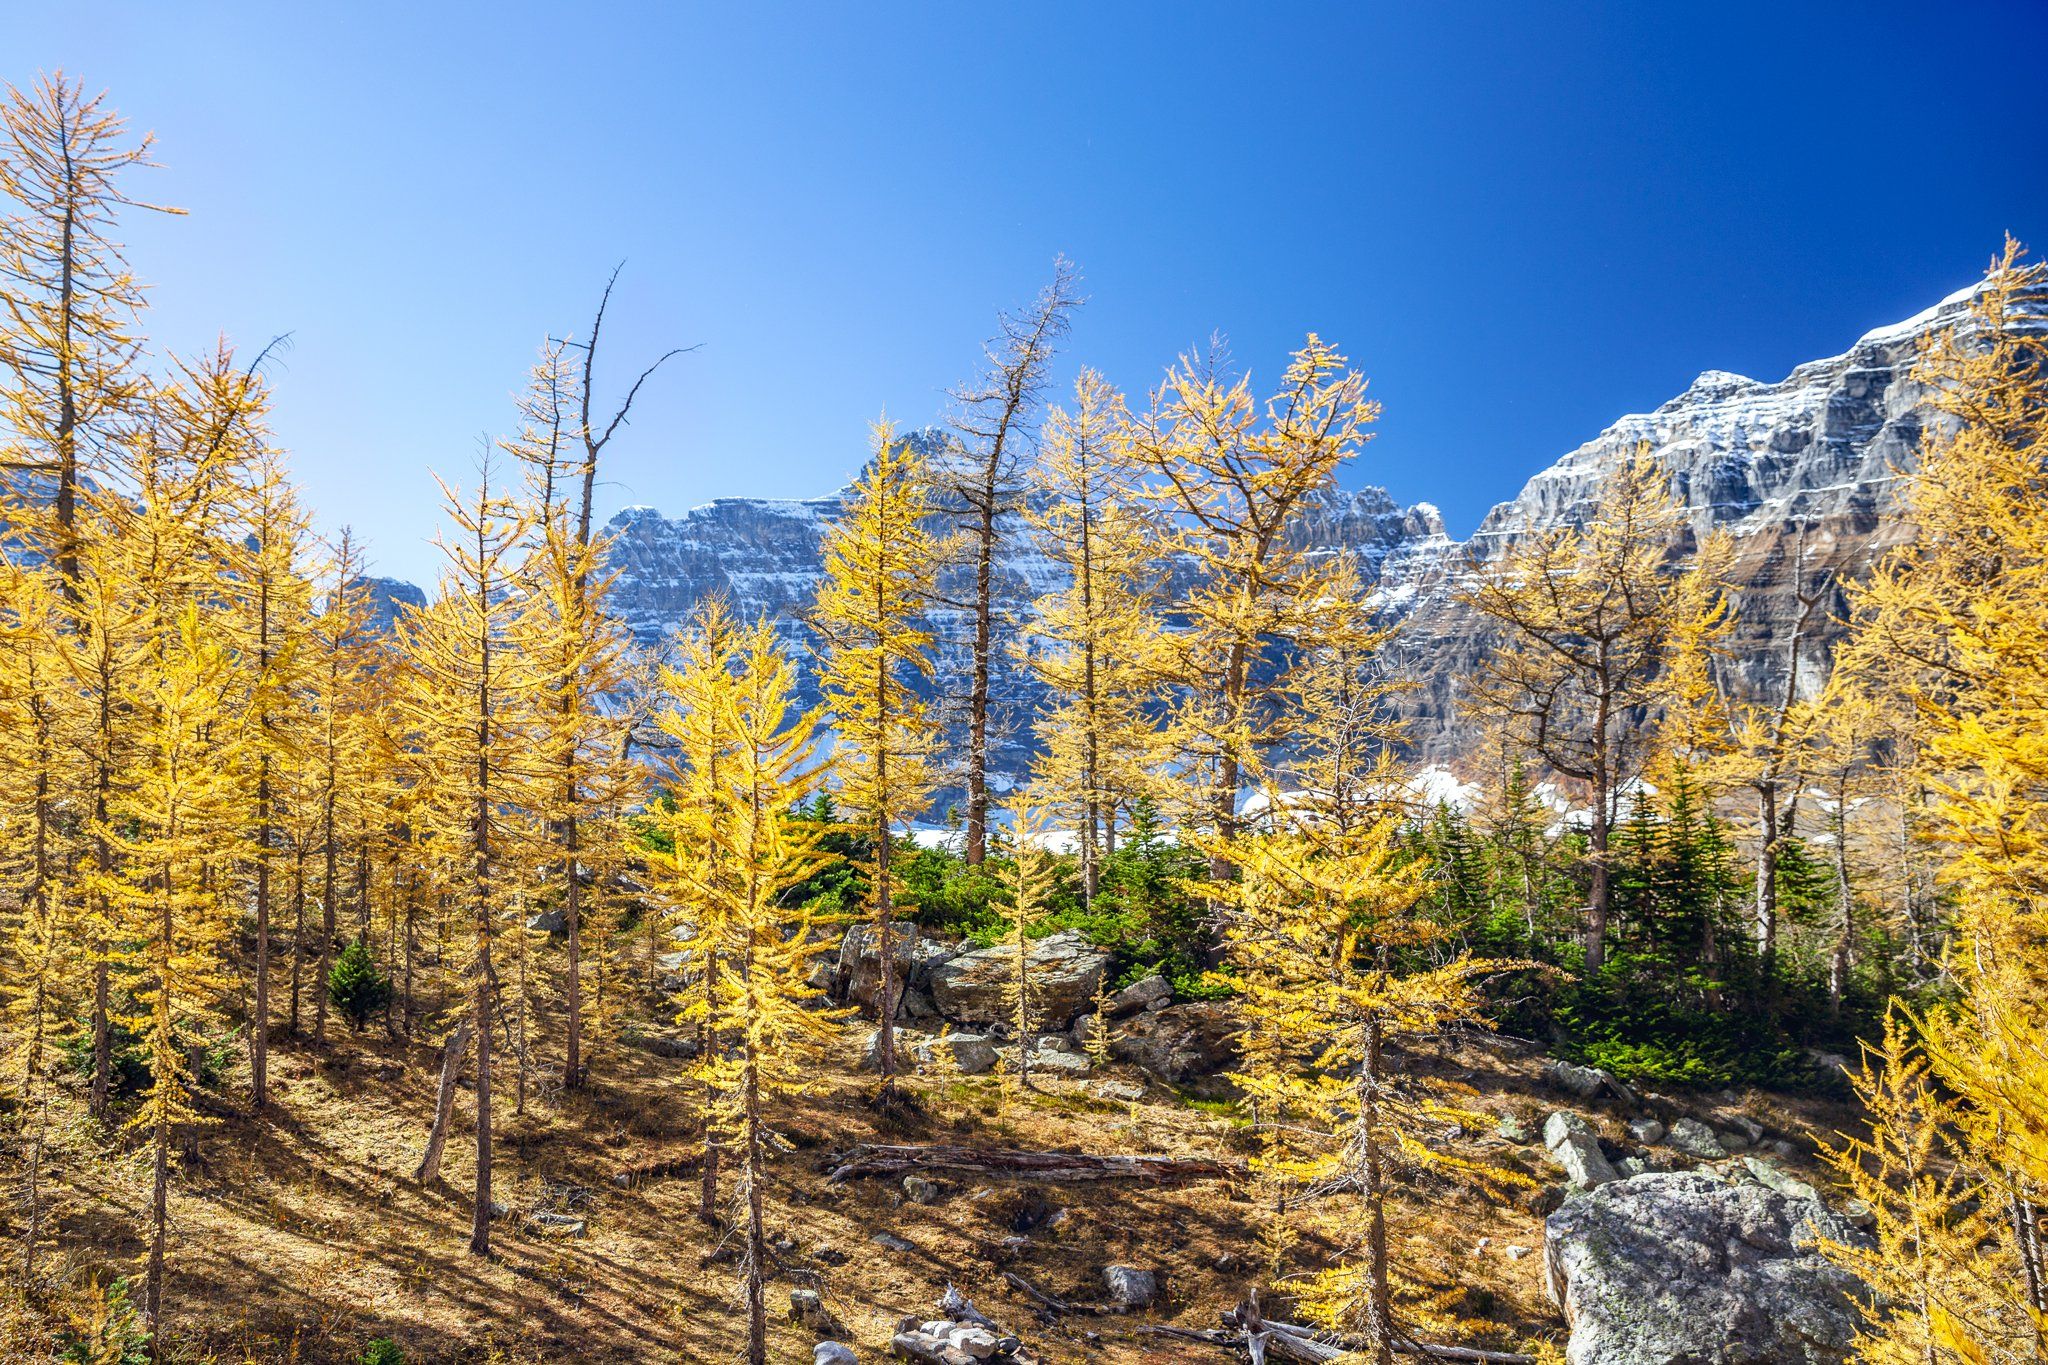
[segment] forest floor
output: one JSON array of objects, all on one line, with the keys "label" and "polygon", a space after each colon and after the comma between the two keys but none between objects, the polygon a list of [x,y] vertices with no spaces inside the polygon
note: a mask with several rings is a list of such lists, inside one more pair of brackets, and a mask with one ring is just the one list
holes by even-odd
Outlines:
[{"label": "forest floor", "polygon": [[[627,1045],[605,1050],[585,1092],[534,1094],[515,1118],[509,1075],[500,1085],[493,1256],[467,1254],[473,1169],[467,1091],[458,1103],[441,1182],[423,1189],[410,1179],[427,1133],[440,1057],[432,1048],[340,1030],[321,1053],[284,1040],[272,1058],[274,1104],[257,1120],[226,1102],[247,1093],[246,1059],[221,1076],[198,1160],[176,1171],[165,1317],[175,1359],[234,1365],[353,1363],[372,1337],[393,1337],[416,1365],[727,1361],[745,1338],[736,1292],[737,1239],[699,1219],[696,1167],[623,1186],[615,1176],[666,1161],[691,1163],[701,1149],[685,1064]],[[813,1096],[788,1102],[776,1125],[786,1140],[768,1191],[774,1361],[809,1362],[816,1332],[785,1320],[790,1288],[816,1287],[864,1361],[887,1359],[890,1333],[906,1314],[928,1315],[950,1282],[1048,1362],[1228,1361],[1222,1350],[1134,1331],[1140,1323],[1210,1328],[1265,1272],[1250,1195],[1240,1182],[1211,1180],[1168,1188],[1129,1181],[1059,1184],[934,1174],[943,1194],[936,1204],[909,1203],[898,1179],[825,1180],[832,1156],[863,1140],[1243,1158],[1251,1133],[1226,1105],[1189,1099],[1154,1083],[1140,1102],[1097,1101],[1078,1082],[1047,1078],[1038,1092],[1006,1092],[997,1077],[904,1080],[911,1102],[878,1112],[852,1043]],[[1451,1292],[1471,1346],[1526,1349],[1562,1342],[1563,1324],[1542,1291],[1542,1220],[1530,1198],[1499,1199],[1433,1181],[1405,1186],[1392,1206],[1392,1248],[1412,1283]],[[136,1274],[145,1249],[149,1165],[134,1132],[107,1142],[69,1090],[56,1102],[41,1181],[56,1250],[44,1249],[46,1275]],[[1537,1052],[1490,1040],[1412,1060],[1471,1086],[1473,1108],[1531,1123],[1569,1100],[1546,1089]],[[1680,1099],[1692,1113],[1747,1111],[1800,1149],[1786,1166],[1817,1182],[1811,1145],[1851,1119],[1840,1103],[1749,1093]],[[1102,1269],[1112,1263],[1159,1270],[1163,1301],[1143,1314],[1049,1316],[1003,1278],[1005,1269],[1069,1304],[1105,1304]],[[1474,1135],[1462,1153],[1555,1181],[1539,1145],[1516,1146],[1490,1132]],[[586,1217],[586,1236],[552,1235],[527,1220],[538,1209]],[[1290,1249],[1292,1269],[1328,1264],[1342,1248],[1315,1240]],[[1575,1103],[1618,1137],[1623,1116]],[[20,1153],[8,1152],[4,1179],[21,1189]],[[18,1209],[8,1209],[8,1242],[18,1241]],[[48,1359],[39,1349],[0,1360]],[[1116,1066],[1098,1074],[1143,1079]]]}]

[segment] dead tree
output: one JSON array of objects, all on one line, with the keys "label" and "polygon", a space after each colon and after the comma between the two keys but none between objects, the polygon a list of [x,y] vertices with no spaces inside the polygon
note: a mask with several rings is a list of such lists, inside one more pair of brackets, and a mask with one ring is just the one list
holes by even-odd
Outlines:
[{"label": "dead tree", "polygon": [[1055,260],[1053,280],[1026,310],[999,314],[997,335],[986,344],[987,369],[973,382],[951,393],[957,409],[952,425],[959,442],[945,463],[941,485],[959,536],[960,567],[967,579],[965,596],[938,594],[939,603],[969,613],[972,637],[967,698],[965,858],[976,866],[985,858],[988,816],[987,766],[991,736],[991,673],[996,644],[996,561],[1023,493],[1023,472],[1037,437],[1035,422],[1057,343],[1070,328],[1070,313],[1081,304],[1076,268],[1063,256]]},{"label": "dead tree", "polygon": [[[601,454],[627,420],[641,387],[665,362],[691,348],[671,348],[640,372],[608,419],[599,419],[593,409],[596,363],[603,324],[621,266],[615,267],[604,288],[587,340],[563,345],[582,351],[581,381],[578,386],[577,437],[583,454],[576,471],[580,486],[573,546],[581,557],[573,588],[580,603],[587,603],[590,590],[587,555],[593,531],[594,493]],[[580,846],[579,802],[583,786],[582,756],[576,744],[565,746],[556,778],[563,797],[562,814],[555,831],[562,848],[566,969],[564,1086],[576,1089],[583,1081],[580,892],[578,865]],[[581,688],[572,684],[558,689],[558,705],[566,714],[587,703]]]}]

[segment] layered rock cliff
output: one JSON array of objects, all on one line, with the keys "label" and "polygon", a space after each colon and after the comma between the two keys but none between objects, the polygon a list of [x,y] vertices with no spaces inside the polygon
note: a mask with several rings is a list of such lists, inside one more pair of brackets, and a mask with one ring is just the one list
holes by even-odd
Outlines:
[{"label": "layered rock cliff", "polygon": [[[1736,540],[1734,659],[1744,687],[1774,689],[1794,663],[1786,647],[1801,592],[1832,583],[1795,662],[1805,682],[1818,680],[1839,632],[1840,589],[1911,532],[1900,512],[1901,489],[1932,413],[1910,372],[1924,336],[1967,321],[1968,289],[1907,321],[1867,333],[1840,355],[1801,365],[1775,383],[1712,370],[1652,413],[1628,415],[1529,480],[1517,497],[1494,508],[1467,542],[1452,540],[1432,505],[1399,506],[1377,487],[1331,493],[1304,518],[1300,534],[1312,545],[1355,556],[1389,619],[1401,622],[1400,665],[1418,685],[1403,703],[1411,742],[1423,757],[1453,760],[1477,738],[1458,716],[1460,682],[1472,675],[1492,642],[1487,626],[1455,600],[1460,581],[1528,535],[1588,518],[1603,474],[1644,442],[1670,471],[1690,512],[1688,540],[1724,527]],[[841,500],[835,495],[811,500],[723,499],[669,519],[648,508],[630,508],[612,521],[618,603],[640,640],[657,643],[707,595],[723,591],[739,614],[774,619],[793,644],[810,644],[803,617],[822,569],[820,538]],[[1058,570],[1018,536],[997,571],[997,594],[1016,613],[1058,581]],[[1018,734],[1040,699],[1023,667],[1006,655],[996,677],[996,700]],[[944,608],[935,614],[941,677],[961,677],[965,667],[965,617]],[[998,757],[1007,771],[1020,772],[1028,754],[1020,742]],[[2048,296],[2034,302],[2048,327]]]}]

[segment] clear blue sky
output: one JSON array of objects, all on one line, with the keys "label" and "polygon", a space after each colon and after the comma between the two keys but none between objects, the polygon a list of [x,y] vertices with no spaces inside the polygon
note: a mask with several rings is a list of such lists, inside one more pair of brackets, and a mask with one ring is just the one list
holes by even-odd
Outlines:
[{"label": "clear blue sky", "polygon": [[645,502],[673,512],[716,496],[819,494],[855,469],[872,416],[928,421],[977,355],[995,309],[1028,298],[1063,251],[1085,271],[1089,297],[1070,354],[1141,391],[1177,352],[1221,330],[1239,359],[1267,377],[1307,329],[1335,338],[1371,377],[1387,416],[1355,479],[1440,504],[1457,534],[1561,452],[1717,367],[1773,379],[1967,283],[2009,229],[2048,248],[2048,4],[2022,3],[1140,4],[213,4],[64,0],[0,14],[0,75],[18,82],[61,65],[159,134],[162,168],[134,187],[191,215],[132,225],[133,261],[156,288],[155,338],[195,347],[222,329],[247,346],[289,330],[275,422],[324,521],[366,531],[385,572],[429,578],[435,509],[427,468],[466,475],[480,433],[503,431],[524,367],[547,330],[580,329],[613,262],[627,261],[607,350],[612,376],[669,344],[702,344],[648,391],[608,470],[610,507]]}]

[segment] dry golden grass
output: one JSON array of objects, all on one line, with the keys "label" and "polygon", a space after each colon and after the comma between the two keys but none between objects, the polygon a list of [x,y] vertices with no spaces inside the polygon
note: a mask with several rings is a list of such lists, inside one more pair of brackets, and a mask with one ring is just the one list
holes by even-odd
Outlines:
[{"label": "dry golden grass", "polygon": [[[225,1076],[199,1162],[176,1179],[167,1331],[181,1360],[325,1365],[356,1360],[370,1337],[392,1336],[415,1362],[712,1362],[733,1359],[742,1329],[727,1238],[697,1217],[695,1172],[621,1188],[612,1177],[629,1167],[695,1153],[698,1135],[680,1065],[628,1047],[607,1050],[589,1093],[538,1096],[516,1117],[502,1085],[496,1189],[507,1205],[489,1261],[466,1255],[471,1180],[467,1096],[459,1103],[442,1184],[421,1190],[409,1178],[427,1127],[438,1058],[428,1047],[339,1035],[323,1054],[287,1044],[273,1059],[275,1106],[260,1122],[232,1112],[246,1073]],[[847,1070],[787,1115],[769,1203],[770,1236],[788,1247],[775,1265],[774,1303],[797,1285],[817,1286],[865,1360],[883,1360],[892,1327],[906,1313],[926,1313],[951,1281],[1053,1363],[1227,1358],[1197,1345],[1132,1333],[1128,1319],[1098,1314],[1048,1321],[1001,1277],[1007,1268],[1071,1303],[1100,1302],[1102,1266],[1121,1262],[1160,1269],[1167,1300],[1144,1320],[1207,1328],[1264,1273],[1246,1191],[1217,1181],[1166,1190],[1124,1183],[1056,1185],[946,1177],[940,1204],[908,1205],[895,1181],[824,1182],[829,1156],[858,1141],[950,1141],[1021,1147],[1232,1155],[1245,1151],[1247,1132],[1222,1106],[1193,1105],[1157,1089],[1140,1105],[1101,1103],[1056,1080],[1044,1092],[1007,1096],[995,1079],[908,1083],[913,1103],[879,1115],[867,1102],[874,1083]],[[1406,1188],[1394,1208],[1394,1243],[1410,1275],[1431,1286],[1460,1288],[1467,1344],[1505,1346],[1557,1339],[1561,1327],[1541,1292],[1541,1219],[1527,1208],[1449,1187]],[[47,1159],[57,1247],[44,1258],[75,1276],[131,1273],[140,1262],[147,1185],[141,1160],[88,1125],[69,1094]],[[1459,1071],[1483,1108],[1539,1116],[1547,1107],[1532,1061],[1475,1049],[1430,1063]],[[588,1236],[570,1241],[535,1230],[525,1213],[587,1199]],[[771,1358],[808,1363],[813,1334],[780,1322]],[[1290,1270],[1325,1264],[1344,1240],[1338,1231],[1292,1248]],[[1481,1135],[1471,1153],[1541,1172],[1538,1155]],[[35,1330],[17,1306],[0,1312],[0,1330],[29,1343]],[[893,1252],[870,1240],[886,1231],[915,1249]],[[19,1343],[5,1360],[48,1358]]]}]

